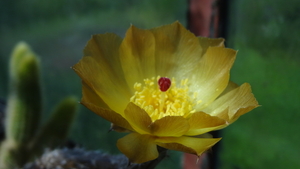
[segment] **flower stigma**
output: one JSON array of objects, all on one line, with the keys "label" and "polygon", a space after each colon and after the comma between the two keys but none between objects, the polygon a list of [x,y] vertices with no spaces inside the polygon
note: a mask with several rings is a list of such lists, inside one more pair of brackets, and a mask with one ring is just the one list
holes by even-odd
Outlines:
[{"label": "flower stigma", "polygon": [[197,101],[197,92],[191,93],[189,90],[188,79],[184,79],[179,82],[181,83],[177,85],[175,77],[171,79],[164,77],[157,76],[159,77],[153,77],[150,79],[144,79],[144,84],[136,82],[134,85],[135,94],[131,97],[130,101],[146,111],[150,117],[153,122],[166,116],[178,116],[189,117],[193,113],[197,111],[193,108],[202,101]]},{"label": "flower stigma", "polygon": [[161,77],[158,81],[158,85],[159,85],[161,91],[164,92],[168,90],[170,88],[171,84],[171,80],[170,79],[165,77]]}]

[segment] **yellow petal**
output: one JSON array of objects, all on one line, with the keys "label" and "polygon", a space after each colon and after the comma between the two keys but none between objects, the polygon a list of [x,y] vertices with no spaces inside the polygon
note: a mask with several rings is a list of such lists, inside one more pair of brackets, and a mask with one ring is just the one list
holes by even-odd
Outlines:
[{"label": "yellow petal", "polygon": [[111,110],[107,109],[107,107],[100,97],[96,94],[83,82],[82,93],[83,91],[83,96],[81,100],[81,104],[82,104],[86,107],[92,111],[96,114],[109,121],[123,128],[133,131],[133,129],[127,121],[119,114]]},{"label": "yellow petal", "polygon": [[168,136],[176,137],[184,135],[188,130],[189,129],[189,125],[187,120],[181,116],[166,116],[156,121],[150,126],[153,135],[157,136],[170,137]]},{"label": "yellow petal", "polygon": [[218,98],[231,91],[232,90],[237,88],[238,87],[239,87],[237,84],[231,81],[230,80],[227,86],[223,92],[218,96]]},{"label": "yellow petal", "polygon": [[224,119],[227,120],[230,124],[240,116],[244,114],[257,107],[258,107],[258,103],[253,95],[251,90],[251,86],[247,83],[244,83],[244,84],[237,88],[229,92],[217,99],[203,111],[213,116],[223,116],[222,112],[226,109],[228,109],[228,119]]},{"label": "yellow petal", "polygon": [[229,116],[228,111],[229,113],[229,107],[228,107],[222,111],[218,113],[217,117],[218,117],[222,119],[226,120],[227,124],[227,125],[225,126],[221,126],[220,128],[217,129],[223,129],[221,128],[228,127],[226,126],[229,125]]},{"label": "yellow petal", "polygon": [[214,130],[227,126],[227,122],[225,120],[215,116],[210,116],[210,115],[203,112],[195,112],[197,113],[193,113],[191,117],[189,119],[190,128],[188,132],[185,135],[193,136],[198,135]]},{"label": "yellow petal", "polygon": [[133,131],[135,131],[134,130],[128,122],[119,114],[109,109],[105,109],[97,106],[90,103],[89,103],[82,101],[81,104],[82,104],[89,109],[98,115],[107,120],[115,124],[120,127]]},{"label": "yellow petal", "polygon": [[129,89],[125,80],[124,75],[122,71],[119,59],[119,54],[118,49],[120,45],[122,39],[114,34],[104,34],[102,35],[94,35],[87,45],[84,51],[85,56],[73,67],[75,71],[81,78],[95,93],[101,97],[108,107],[118,113],[123,114],[123,112],[132,94]]},{"label": "yellow petal", "polygon": [[156,62],[155,67],[157,75],[165,77],[176,77],[180,80],[179,78],[185,79],[190,72],[196,68],[199,61],[202,53],[202,49],[196,36],[186,29],[178,22],[174,22],[173,24],[163,26],[149,30],[154,34],[155,40],[155,56]]},{"label": "yellow petal", "polygon": [[137,133],[142,134],[150,134],[151,131],[150,126],[152,122],[151,119],[147,113],[142,109],[136,105],[134,103],[130,102],[124,112],[125,117],[126,119],[131,125]]},{"label": "yellow petal", "polygon": [[236,51],[231,49],[220,47],[209,47],[198,65],[199,68],[194,71],[195,76],[190,77],[190,91],[194,91],[198,92],[197,99],[201,103],[195,106],[195,110],[202,110],[206,107],[222,93],[226,87],[228,83],[229,79],[229,72],[235,59]]},{"label": "yellow petal", "polygon": [[82,101],[96,105],[99,107],[106,108],[108,109],[109,108],[106,104],[93,90],[94,89],[91,89],[83,80],[82,83],[82,96],[81,103]]},{"label": "yellow petal", "polygon": [[158,138],[155,140],[157,145],[158,145],[165,148],[173,150],[180,151],[188,153],[197,155],[199,156],[208,149],[218,142],[222,138],[204,138],[186,137],[167,137],[163,138]]},{"label": "yellow petal", "polygon": [[155,72],[155,56],[154,58],[155,50],[155,42],[153,34],[149,30],[145,30],[139,29],[133,26],[131,26],[126,33],[125,37],[120,47],[120,58],[127,83],[133,92],[133,87],[136,82],[142,83],[143,79],[155,77],[156,73]]},{"label": "yellow petal", "polygon": [[198,37],[198,39],[203,50],[203,55],[206,52],[209,47],[224,47],[224,41],[226,41],[222,38],[212,38],[202,37]]},{"label": "yellow petal", "polygon": [[148,135],[142,135],[135,133],[131,133],[117,141],[117,146],[122,153],[126,155],[129,159],[130,162],[137,163],[141,163],[155,159],[158,157],[157,145],[154,142],[154,138]]}]

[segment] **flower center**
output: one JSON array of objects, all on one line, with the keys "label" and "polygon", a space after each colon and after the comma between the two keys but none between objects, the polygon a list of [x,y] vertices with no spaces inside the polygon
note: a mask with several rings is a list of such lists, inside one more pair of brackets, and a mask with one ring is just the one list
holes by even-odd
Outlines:
[{"label": "flower center", "polygon": [[138,83],[134,83],[135,94],[131,97],[130,101],[145,110],[149,115],[153,121],[154,121],[166,116],[178,116],[189,117],[189,115],[195,112],[194,105],[198,104],[196,100],[197,93],[193,93],[191,98],[190,95],[188,84],[188,79],[181,80],[180,84],[177,84],[175,78],[170,79],[163,77],[162,78],[158,76],[157,78],[153,77],[150,79],[144,79],[144,84]]}]

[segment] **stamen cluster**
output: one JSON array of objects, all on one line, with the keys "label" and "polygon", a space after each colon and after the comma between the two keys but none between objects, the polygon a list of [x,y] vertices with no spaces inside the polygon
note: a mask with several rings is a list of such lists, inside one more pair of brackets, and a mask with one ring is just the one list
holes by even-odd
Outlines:
[{"label": "stamen cluster", "polygon": [[149,115],[153,121],[154,121],[166,116],[180,116],[187,117],[196,111],[194,107],[197,103],[196,99],[197,93],[193,93],[191,98],[190,96],[188,84],[188,79],[181,80],[181,82],[178,86],[176,83],[176,79],[172,77],[172,84],[166,91],[162,91],[159,82],[161,78],[159,75],[157,78],[153,77],[150,79],[144,79],[144,84],[138,83],[134,83],[134,89],[136,90],[135,95],[131,97],[130,101],[145,110]]}]

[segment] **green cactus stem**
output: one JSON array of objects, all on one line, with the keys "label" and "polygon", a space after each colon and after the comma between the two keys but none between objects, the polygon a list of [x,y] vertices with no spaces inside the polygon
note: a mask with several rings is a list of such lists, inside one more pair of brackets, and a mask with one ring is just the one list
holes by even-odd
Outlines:
[{"label": "green cactus stem", "polygon": [[41,94],[39,74],[39,63],[38,59],[27,44],[21,41],[16,47],[13,52],[10,64],[10,91],[8,99],[7,116],[7,122],[6,131],[7,139],[12,139],[21,144],[28,143],[32,138],[36,132],[37,128],[38,128],[41,110]]},{"label": "green cactus stem", "polygon": [[54,148],[61,145],[65,142],[71,127],[75,119],[78,102],[76,98],[71,96],[66,98],[62,101],[60,103],[55,109],[48,120],[38,133],[37,136],[32,143],[30,147],[31,147],[31,151],[35,156],[37,155],[41,155],[42,152],[44,147],[50,148]]},{"label": "green cactus stem", "polygon": [[16,46],[12,54],[10,62],[10,76],[9,86],[10,88],[6,112],[7,117],[6,120],[6,139],[1,146],[0,157],[1,157],[0,162],[2,168],[8,169],[23,165],[27,159],[26,151],[27,147],[26,147],[35,134],[38,128],[41,110],[41,93],[39,75],[39,63],[38,59],[27,44],[23,42],[19,42]]}]

